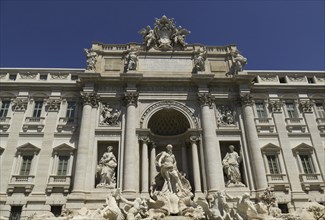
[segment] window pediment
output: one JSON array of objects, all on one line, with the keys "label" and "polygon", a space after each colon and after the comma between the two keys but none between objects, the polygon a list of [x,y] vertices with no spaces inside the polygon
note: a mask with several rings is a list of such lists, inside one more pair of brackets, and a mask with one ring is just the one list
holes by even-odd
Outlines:
[{"label": "window pediment", "polygon": [[71,146],[65,143],[62,144],[57,146],[53,148],[53,152],[59,152],[63,151],[68,152],[72,152],[76,149]]},{"label": "window pediment", "polygon": [[270,143],[267,144],[260,149],[264,152],[279,152],[281,149],[282,148],[274,144]]},{"label": "window pediment", "polygon": [[22,145],[18,147],[17,148],[17,152],[28,152],[36,154],[40,151],[40,148],[39,148],[32,144],[28,142],[28,143]]},{"label": "window pediment", "polygon": [[305,143],[301,143],[303,144],[300,144],[292,149],[294,153],[301,152],[307,152],[312,153],[314,149],[313,147]]}]

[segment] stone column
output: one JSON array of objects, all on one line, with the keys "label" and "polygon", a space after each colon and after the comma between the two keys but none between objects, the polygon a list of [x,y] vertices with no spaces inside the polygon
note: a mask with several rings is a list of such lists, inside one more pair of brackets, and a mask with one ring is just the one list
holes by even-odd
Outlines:
[{"label": "stone column", "polygon": [[299,171],[295,163],[296,159],[293,154],[289,138],[288,137],[288,131],[286,127],[285,119],[282,113],[282,109],[283,103],[279,100],[270,100],[269,105],[273,114],[274,122],[277,130],[280,146],[281,147],[286,166],[284,169],[287,169],[287,174],[290,181],[291,187],[292,193],[301,192],[302,190],[299,177]]},{"label": "stone column", "polygon": [[198,149],[197,145],[197,141],[199,141],[199,138],[195,136],[191,136],[190,138],[192,154],[192,159],[193,175],[195,192],[197,193],[201,193],[202,192],[201,185],[201,178],[199,160]]},{"label": "stone column", "polygon": [[185,142],[181,147],[182,157],[182,171],[186,173],[188,177],[189,173],[188,175],[188,170],[187,155],[187,150]]},{"label": "stone column", "polygon": [[136,109],[137,105],[138,93],[136,92],[125,92],[125,98],[127,106],[126,115],[125,136],[124,157],[123,190],[125,192],[129,192],[134,193],[139,192],[139,147],[136,135]]},{"label": "stone column", "polygon": [[317,161],[320,166],[320,172],[322,175],[324,179],[325,177],[325,165],[323,161],[321,160],[325,158],[325,152],[323,147],[322,138],[320,135],[320,131],[318,127],[317,123],[315,119],[315,115],[313,114],[313,110],[314,104],[312,101],[308,100],[300,100],[299,104],[304,116],[304,118],[308,128],[310,134],[313,147],[315,148],[316,154],[315,156]]},{"label": "stone column", "polygon": [[139,138],[142,144],[142,148],[141,169],[141,192],[144,193],[148,193],[149,179],[149,164],[148,159],[149,161],[148,154],[148,144],[150,140],[148,137],[144,136]]},{"label": "stone column", "polygon": [[243,113],[244,128],[246,133],[247,147],[249,148],[251,163],[253,168],[253,172],[255,179],[255,184],[256,190],[263,190],[268,187],[267,182],[266,175],[264,165],[263,158],[259,144],[257,131],[255,126],[254,115],[252,105],[252,99],[249,93],[242,93],[241,96],[242,105]]},{"label": "stone column", "polygon": [[[1,184],[0,187],[0,194],[2,195],[6,195],[6,193],[7,187],[11,177],[11,172],[13,164],[13,158],[14,158],[17,150],[19,137],[19,134],[21,131],[22,126],[26,109],[27,109],[28,99],[27,97],[18,97],[11,103],[10,108],[13,104],[14,109],[13,116],[11,120],[8,137],[7,144],[5,149],[3,152],[1,160],[2,164],[1,165],[1,176],[0,180]],[[20,166],[17,169],[19,170]],[[14,166],[16,165],[15,163]]]},{"label": "stone column", "polygon": [[85,172],[87,169],[88,163],[89,136],[91,123],[94,119],[91,118],[92,106],[98,106],[99,96],[94,93],[82,93],[83,108],[82,112],[82,116],[80,128],[79,139],[78,149],[76,159],[76,166],[74,178],[74,183],[73,192],[84,192],[85,188]]},{"label": "stone column", "polygon": [[152,145],[150,153],[150,185],[154,180],[154,179],[157,174],[155,162],[156,154],[156,147],[155,143],[152,143]]},{"label": "stone column", "polygon": [[214,104],[214,98],[211,94],[206,92],[207,93],[198,93],[199,100],[201,105],[201,120],[203,132],[203,140],[205,163],[206,167],[206,171],[208,190],[209,191],[213,192],[224,188],[224,181],[223,174],[221,157],[220,148],[215,146],[218,146],[216,138],[216,128],[215,119],[210,110]]}]

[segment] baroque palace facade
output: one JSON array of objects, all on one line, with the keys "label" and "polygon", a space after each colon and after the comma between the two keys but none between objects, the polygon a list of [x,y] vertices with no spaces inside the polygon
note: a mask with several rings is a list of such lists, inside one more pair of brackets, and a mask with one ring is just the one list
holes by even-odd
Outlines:
[{"label": "baroque palace facade", "polygon": [[[61,219],[68,219],[78,215],[89,215],[90,210],[100,209],[118,189],[120,205],[135,202],[137,198],[150,198],[156,202],[161,200],[158,195],[164,194],[172,207],[174,201],[182,201],[179,192],[187,192],[192,201],[196,201],[193,209],[198,207],[199,201],[217,193],[226,195],[224,209],[218,208],[223,219],[227,211],[225,207],[236,208],[235,197],[249,194],[250,201],[259,202],[266,192],[272,193],[282,213],[292,213],[304,207],[305,202],[311,201],[324,204],[325,151],[324,147],[325,125],[325,71],[255,71],[243,70],[247,60],[238,51],[235,45],[223,46],[208,46],[197,44],[187,44],[184,37],[190,32],[174,24],[173,20],[164,17],[157,19],[153,29],[149,26],[139,32],[144,35],[144,43],[131,43],[122,45],[94,43],[90,49],[85,49],[87,60],[87,69],[0,68],[1,101],[0,105],[1,155],[0,206],[2,218],[25,219],[37,213],[52,212],[54,216],[70,211],[70,216],[62,214]],[[184,209],[176,205],[175,209],[154,212],[174,218],[186,215]],[[213,208],[208,199],[206,204],[211,213],[205,211],[204,218],[213,220]],[[140,215],[136,210],[133,214],[125,210],[127,220]],[[243,219],[255,219],[247,214],[241,214],[237,203],[237,211]],[[87,213],[73,213],[83,207],[87,209]],[[170,163],[176,166],[166,166]]]}]

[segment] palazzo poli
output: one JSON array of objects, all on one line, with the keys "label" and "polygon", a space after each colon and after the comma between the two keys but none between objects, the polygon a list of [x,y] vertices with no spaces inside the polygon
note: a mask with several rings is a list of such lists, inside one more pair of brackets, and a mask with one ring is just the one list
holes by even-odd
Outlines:
[{"label": "palazzo poli", "polygon": [[144,37],[142,43],[114,44],[93,43],[91,48],[85,49],[86,69],[0,68],[1,99],[0,108],[0,154],[1,170],[0,201],[1,219],[108,219],[112,220],[153,219],[318,219],[324,212],[325,142],[325,71],[299,71],[245,70],[247,60],[235,45],[213,46],[186,43],[186,36],[191,32],[175,24],[173,19],[164,16],[156,19],[153,26],[147,26],[138,32]]}]

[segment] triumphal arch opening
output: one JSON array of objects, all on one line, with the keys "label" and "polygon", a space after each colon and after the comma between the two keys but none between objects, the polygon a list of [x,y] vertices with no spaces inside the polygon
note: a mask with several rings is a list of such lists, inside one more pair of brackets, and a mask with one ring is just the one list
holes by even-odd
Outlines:
[{"label": "triumphal arch opening", "polygon": [[153,219],[316,219],[324,213],[324,174],[325,98],[323,93],[325,77],[324,71],[245,71],[247,60],[235,45],[213,46],[187,43],[186,38],[190,31],[176,24],[173,19],[163,16],[139,31],[143,41],[139,43],[115,44],[93,43],[91,48],[85,49],[86,69],[18,69],[10,68],[0,69],[0,83],[4,91],[1,95],[0,123],[1,135],[1,182],[0,198],[1,217],[13,219]]}]

